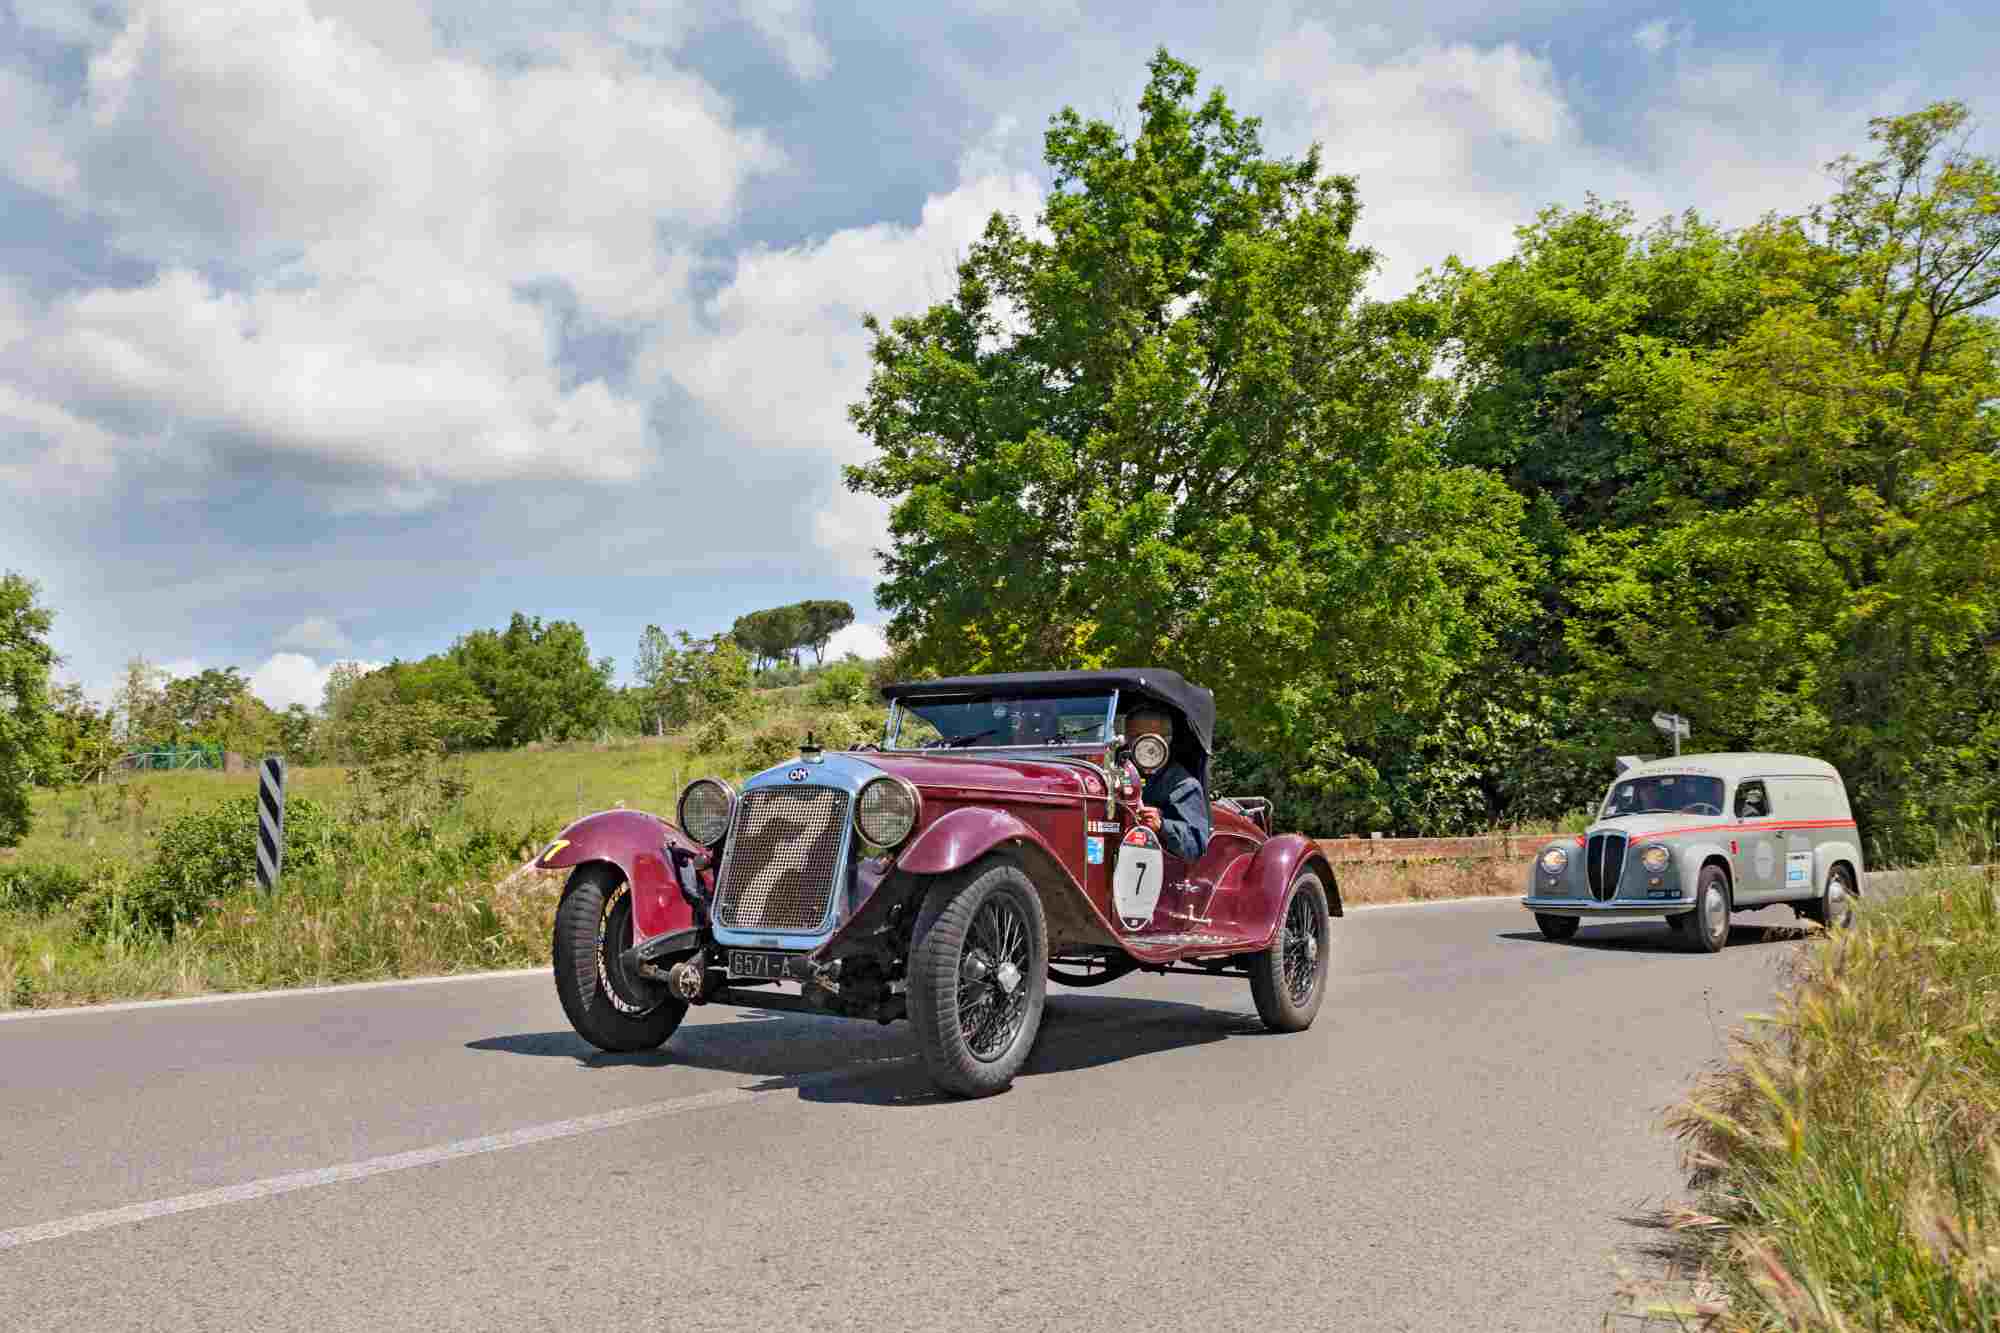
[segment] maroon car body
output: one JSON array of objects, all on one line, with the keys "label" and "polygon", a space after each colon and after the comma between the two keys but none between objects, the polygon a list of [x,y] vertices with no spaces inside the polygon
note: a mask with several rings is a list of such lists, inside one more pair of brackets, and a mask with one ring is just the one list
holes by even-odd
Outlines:
[{"label": "maroon car body", "polygon": [[[675,821],[625,809],[591,815],[564,829],[539,859],[543,867],[572,869],[556,926],[556,981],[565,1008],[580,1034],[606,1049],[638,1049],[667,1040],[689,1004],[737,1003],[915,1023],[934,1077],[949,1090],[973,1095],[1005,1088],[1032,1045],[1046,984],[1100,985],[1137,970],[1248,976],[1265,1022],[1284,1031],[1310,1024],[1325,984],[1328,920],[1343,913],[1332,869],[1311,839],[1269,831],[1267,802],[1206,794],[1212,825],[1196,860],[1174,857],[1144,826],[1140,766],[1112,719],[1136,706],[1173,717],[1172,759],[1206,780],[1213,697],[1168,671],[1026,673],[891,685],[888,745],[831,753],[814,750],[746,779],[740,792],[712,779],[689,784]],[[937,734],[937,726],[1066,710],[1056,724],[1072,731],[1039,744],[977,745],[987,733]],[[899,723],[934,738],[899,747]]]}]

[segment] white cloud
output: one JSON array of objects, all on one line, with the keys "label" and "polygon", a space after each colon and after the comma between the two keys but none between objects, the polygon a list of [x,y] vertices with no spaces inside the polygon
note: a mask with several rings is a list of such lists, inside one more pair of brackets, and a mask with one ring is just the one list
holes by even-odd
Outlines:
[{"label": "white cloud", "polygon": [[831,68],[831,57],[824,44],[810,28],[811,8],[808,0],[745,0],[744,9],[747,20],[778,52],[796,77],[808,81],[818,79]]},{"label": "white cloud", "polygon": [[846,406],[860,397],[869,376],[868,337],[860,322],[865,312],[890,317],[919,310],[951,295],[957,262],[996,210],[1032,220],[1042,204],[1040,188],[1029,175],[990,170],[926,201],[915,225],[884,223],[848,229],[790,248],[753,250],[738,256],[731,280],[705,304],[706,328],[662,337],[649,351],[648,361],[672,376],[749,448],[795,453],[826,472],[830,493],[813,519],[815,541],[845,575],[875,574],[870,548],[886,545],[886,508],[878,501],[839,489],[835,467],[864,457],[868,448],[846,417]]},{"label": "white cloud", "polygon": [[293,649],[315,657],[332,657],[347,652],[351,646],[349,639],[332,618],[321,616],[310,616],[298,622],[278,637],[277,646],[282,649]]},{"label": "white cloud", "polygon": [[856,622],[836,633],[829,641],[825,656],[828,661],[836,661],[850,652],[870,661],[885,655],[889,648],[881,626]]},{"label": "white cloud", "polygon": [[1668,19],[1655,19],[1642,25],[1632,33],[1631,39],[1633,44],[1646,53],[1656,56],[1670,46],[1682,44],[1686,40],[1688,28],[1684,22]]},{"label": "white cloud", "polygon": [[[273,655],[253,671],[249,678],[250,691],[272,709],[282,711],[296,703],[315,709],[322,703],[325,687],[336,662],[329,660],[323,665],[311,657],[291,652],[281,652]],[[377,662],[360,662],[363,670],[375,670],[384,664]]]},{"label": "white cloud", "polygon": [[[148,283],[76,293],[45,306],[0,349],[0,379],[40,490],[75,485],[86,464],[133,458],[206,471],[264,457],[319,487],[335,511],[419,509],[460,486],[524,479],[632,480],[650,462],[644,389],[567,379],[561,358],[565,330],[654,325],[684,304],[692,246],[733,217],[744,181],[782,161],[763,134],[733,125],[729,106],[701,80],[658,58],[639,60],[614,43],[556,32],[534,56],[491,65],[438,43],[429,25],[361,23],[290,0],[254,0],[225,8],[150,3],[90,40],[87,97],[53,124],[49,97],[10,74],[0,102],[39,127],[8,138],[7,167],[17,178],[107,222],[126,251],[164,263]],[[546,300],[552,291],[575,311],[558,318]]]}]

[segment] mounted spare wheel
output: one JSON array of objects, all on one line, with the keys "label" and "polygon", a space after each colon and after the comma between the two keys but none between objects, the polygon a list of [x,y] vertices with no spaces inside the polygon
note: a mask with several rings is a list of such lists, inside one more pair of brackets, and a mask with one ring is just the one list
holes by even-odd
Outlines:
[{"label": "mounted spare wheel", "polygon": [[906,1005],[932,1079],[944,1090],[970,1098],[1004,1091],[1024,1063],[1038,1033],[1046,996],[1048,961],[1046,922],[1038,893],[1021,866],[1003,856],[991,855],[940,878],[929,890],[914,929],[908,968]]}]

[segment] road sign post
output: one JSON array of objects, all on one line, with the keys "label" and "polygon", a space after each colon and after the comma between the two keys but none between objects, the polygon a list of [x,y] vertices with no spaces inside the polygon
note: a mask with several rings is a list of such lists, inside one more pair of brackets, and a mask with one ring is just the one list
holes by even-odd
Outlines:
[{"label": "road sign post", "polygon": [[267,892],[274,889],[281,873],[283,857],[286,764],[282,756],[266,755],[260,765],[258,813],[257,874],[260,888]]},{"label": "road sign post", "polygon": [[1654,713],[1652,720],[1655,727],[1673,736],[1674,754],[1678,757],[1681,753],[1681,739],[1691,735],[1691,730],[1686,718],[1680,715],[1668,713]]}]

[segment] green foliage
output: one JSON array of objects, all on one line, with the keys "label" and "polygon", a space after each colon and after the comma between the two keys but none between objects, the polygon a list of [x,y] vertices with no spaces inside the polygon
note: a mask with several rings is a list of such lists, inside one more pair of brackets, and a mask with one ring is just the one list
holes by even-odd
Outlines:
[{"label": "green foliage", "polygon": [[89,882],[83,871],[71,863],[26,862],[0,866],[0,911],[18,911],[44,913],[60,909],[84,893]]},{"label": "green foliage", "polygon": [[55,761],[38,781],[44,786],[96,781],[104,777],[120,752],[115,733],[115,717],[112,709],[96,707],[85,696],[81,684],[65,683],[50,690],[51,716],[50,735]]},{"label": "green foliage", "polygon": [[1363,738],[1403,712],[1426,709],[1525,612],[1519,500],[1490,474],[1443,459],[1427,373],[1436,336],[1422,321],[1361,299],[1376,257],[1349,239],[1360,206],[1352,179],[1322,174],[1317,149],[1296,160],[1267,156],[1255,121],[1239,118],[1219,91],[1196,103],[1196,71],[1161,52],[1154,58],[1134,137],[1066,111],[1055,117],[1044,141],[1055,184],[1036,231],[997,214],[962,264],[951,300],[872,329],[874,373],[851,417],[876,448],[871,462],[846,470],[848,486],[892,501],[892,542],[878,594],[909,667],[949,672],[1160,662],[1216,688],[1219,708],[1258,746],[1289,759],[1327,738]]},{"label": "green foliage", "polygon": [[[160,830],[149,862],[125,885],[116,878],[95,887],[84,903],[88,928],[98,934],[140,929],[170,934],[200,919],[211,901],[255,882],[259,800],[253,794],[177,818]],[[305,874],[332,861],[348,838],[324,805],[303,797],[289,796],[286,803],[283,875]]]},{"label": "green foliage", "polygon": [[767,725],[750,734],[745,743],[741,761],[751,771],[759,771],[799,756],[805,737],[805,729],[790,722],[781,722]]},{"label": "green foliage", "polygon": [[349,774],[356,800],[356,808],[361,817],[429,828],[441,814],[454,809],[470,787],[460,767],[449,760],[452,750],[489,739],[496,727],[495,711],[480,695],[444,700],[430,698],[363,700],[349,716],[348,735],[359,763]]},{"label": "green foliage", "polygon": [[811,600],[745,614],[736,619],[730,637],[754,658],[754,665],[760,668],[781,663],[797,668],[799,649],[810,647],[817,663],[823,661],[825,649],[832,636],[854,622],[854,610],[848,602],[835,600]]},{"label": "green foliage", "polygon": [[[543,622],[516,612],[505,631],[479,630],[458,639],[448,655],[453,668],[491,705],[496,719],[493,742],[509,747],[532,741],[565,740],[594,735],[610,712],[613,664],[609,657],[592,662],[582,628],[570,621]],[[436,669],[440,682],[454,681],[458,678],[440,663]]]},{"label": "green foliage", "polygon": [[38,604],[36,584],[11,571],[0,576],[0,847],[13,847],[27,834],[31,822],[30,787],[57,771],[61,761],[49,692],[50,672],[58,659],[48,641],[54,613]]},{"label": "green foliage", "polygon": [[857,659],[851,659],[829,666],[816,677],[807,693],[810,701],[816,705],[839,709],[855,707],[868,701],[872,693],[867,667]]}]

